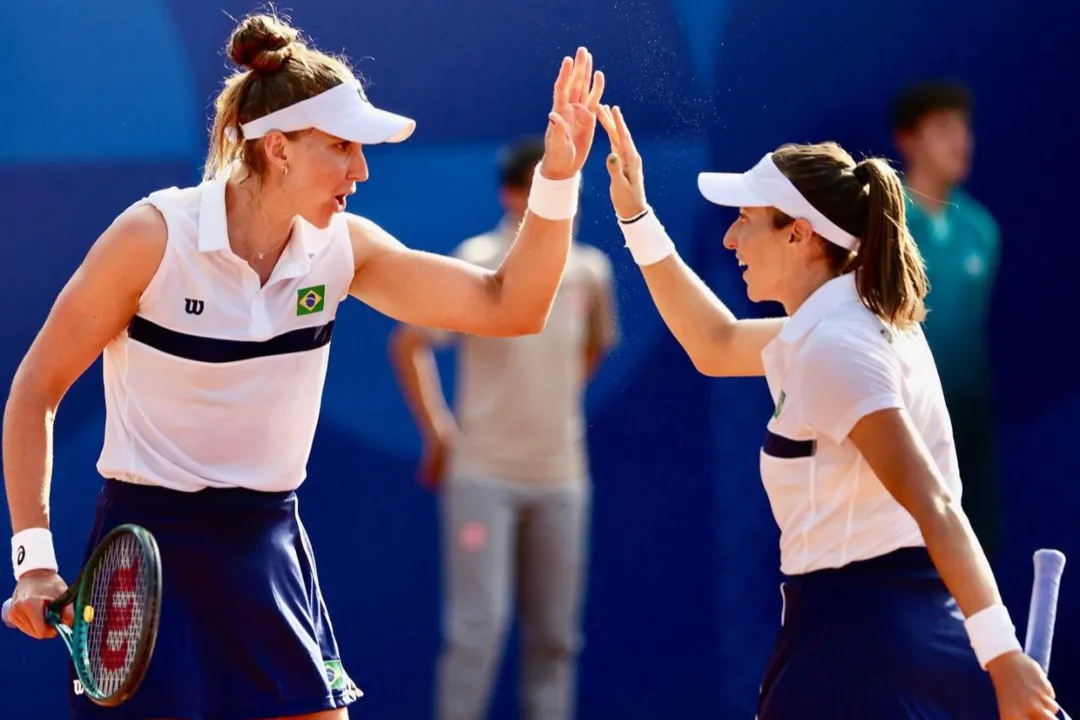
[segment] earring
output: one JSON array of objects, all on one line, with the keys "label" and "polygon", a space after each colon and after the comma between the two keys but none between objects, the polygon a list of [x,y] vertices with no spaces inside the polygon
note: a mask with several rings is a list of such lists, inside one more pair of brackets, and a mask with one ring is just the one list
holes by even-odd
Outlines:
[{"label": "earring", "polygon": [[283,164],[282,168],[282,172],[283,176],[286,176],[288,172],[288,166],[287,164]]}]

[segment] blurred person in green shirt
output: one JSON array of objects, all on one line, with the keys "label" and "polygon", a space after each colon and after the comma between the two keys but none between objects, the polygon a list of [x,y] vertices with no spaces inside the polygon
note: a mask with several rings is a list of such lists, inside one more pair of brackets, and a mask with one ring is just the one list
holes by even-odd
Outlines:
[{"label": "blurred person in green shirt", "polygon": [[925,260],[930,287],[924,331],[935,358],[952,420],[963,487],[962,504],[987,555],[992,555],[998,542],[998,515],[990,368],[987,332],[990,299],[997,272],[1000,246],[999,228],[989,212],[961,187],[970,173],[974,145],[971,127],[972,98],[964,86],[948,82],[926,82],[904,90],[893,105],[892,126],[894,141],[904,164],[908,226]]}]

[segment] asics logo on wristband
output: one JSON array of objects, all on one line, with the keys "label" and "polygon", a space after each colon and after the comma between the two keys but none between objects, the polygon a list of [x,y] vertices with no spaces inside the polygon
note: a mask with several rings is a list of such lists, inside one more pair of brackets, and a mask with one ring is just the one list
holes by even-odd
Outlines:
[{"label": "asics logo on wristband", "polygon": [[36,527],[23,530],[15,534],[11,540],[11,562],[17,580],[25,573],[34,570],[44,569],[56,571],[57,565],[51,533],[48,529]]}]

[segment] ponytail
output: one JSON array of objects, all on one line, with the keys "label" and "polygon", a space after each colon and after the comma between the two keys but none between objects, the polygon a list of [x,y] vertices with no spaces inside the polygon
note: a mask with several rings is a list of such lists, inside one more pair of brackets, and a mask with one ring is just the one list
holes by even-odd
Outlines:
[{"label": "ponytail", "polygon": [[220,174],[234,161],[240,158],[242,153],[242,141],[230,133],[230,128],[239,133],[239,115],[246,83],[248,79],[247,74],[237,74],[227,80],[224,88],[215,101],[216,114],[210,133],[210,143],[203,177],[204,181],[212,180]]},{"label": "ponytail", "polygon": [[922,321],[926,314],[924,299],[929,287],[921,254],[907,229],[905,198],[902,184],[894,169],[881,159],[873,158],[861,162],[852,170],[857,180],[868,187],[866,226],[858,251],[856,266],[856,285],[862,301],[878,317],[902,330]]}]

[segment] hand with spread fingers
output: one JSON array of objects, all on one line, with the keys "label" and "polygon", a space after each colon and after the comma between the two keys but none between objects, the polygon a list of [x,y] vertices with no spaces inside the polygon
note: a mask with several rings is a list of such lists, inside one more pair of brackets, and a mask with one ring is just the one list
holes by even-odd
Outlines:
[{"label": "hand with spread fingers", "polygon": [[614,209],[618,217],[624,220],[639,215],[647,209],[648,205],[645,195],[642,161],[619,106],[613,108],[602,104],[598,109],[598,115],[600,122],[608,136],[611,148],[607,161],[607,166],[610,177],[610,194]]},{"label": "hand with spread fingers", "polygon": [[574,59],[564,57],[554,88],[553,103],[545,136],[545,154],[539,169],[544,177],[553,180],[567,179],[580,172],[587,158],[594,139],[598,107],[604,88],[604,74],[600,71],[593,72],[593,58],[586,48],[580,47]]}]

